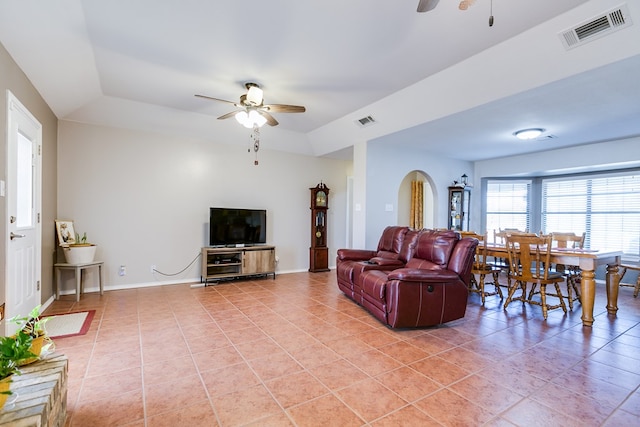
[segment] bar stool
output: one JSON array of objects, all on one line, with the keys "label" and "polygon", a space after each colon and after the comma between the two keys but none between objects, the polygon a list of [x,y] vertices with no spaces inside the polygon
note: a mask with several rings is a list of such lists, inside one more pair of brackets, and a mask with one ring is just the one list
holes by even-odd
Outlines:
[{"label": "bar stool", "polygon": [[100,295],[103,295],[103,261],[92,261],[94,262],[77,264],[59,263],[54,264],[56,284],[56,299],[59,299],[61,284],[61,270],[70,270],[74,271],[76,283],[76,301],[80,302],[80,297],[83,287],[82,279],[83,271],[87,269],[96,267],[98,268]]}]

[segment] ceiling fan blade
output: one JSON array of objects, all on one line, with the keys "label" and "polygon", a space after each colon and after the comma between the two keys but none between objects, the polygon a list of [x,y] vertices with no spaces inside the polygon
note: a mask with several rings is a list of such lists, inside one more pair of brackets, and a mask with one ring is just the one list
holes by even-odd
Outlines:
[{"label": "ceiling fan blade", "polygon": [[275,126],[279,124],[277,120],[270,114],[266,111],[264,110],[260,110],[258,111],[265,119],[266,117],[267,123],[271,126]]},{"label": "ceiling fan blade", "polygon": [[427,12],[435,8],[439,2],[439,0],[420,0],[417,8],[417,12]]},{"label": "ceiling fan blade", "polygon": [[203,98],[205,99],[217,101],[231,104],[236,105],[236,102],[225,100],[208,96],[197,94],[194,95],[197,97]]},{"label": "ceiling fan blade", "polygon": [[220,120],[227,119],[235,116],[238,112],[242,111],[244,110],[237,110],[225,114],[217,118]]},{"label": "ceiling fan blade", "polygon": [[306,108],[303,106],[290,105],[282,104],[266,104],[261,109],[265,111],[280,113],[301,113],[306,111]]}]

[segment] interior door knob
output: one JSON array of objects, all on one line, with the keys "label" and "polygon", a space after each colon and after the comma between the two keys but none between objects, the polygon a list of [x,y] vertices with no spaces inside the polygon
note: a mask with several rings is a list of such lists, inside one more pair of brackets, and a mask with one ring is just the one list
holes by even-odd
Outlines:
[{"label": "interior door knob", "polygon": [[12,232],[10,234],[10,239],[13,240],[16,238],[22,238],[26,236],[23,234],[16,234]]}]

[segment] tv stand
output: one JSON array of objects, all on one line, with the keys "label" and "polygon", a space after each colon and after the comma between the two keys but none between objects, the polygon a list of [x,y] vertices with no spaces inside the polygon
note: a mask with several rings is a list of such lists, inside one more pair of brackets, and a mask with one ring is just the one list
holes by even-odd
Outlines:
[{"label": "tv stand", "polygon": [[275,280],[275,246],[261,245],[257,246],[231,247],[202,247],[202,259],[201,282],[205,283],[219,281],[225,279],[230,279],[253,276],[267,276],[271,274]]}]

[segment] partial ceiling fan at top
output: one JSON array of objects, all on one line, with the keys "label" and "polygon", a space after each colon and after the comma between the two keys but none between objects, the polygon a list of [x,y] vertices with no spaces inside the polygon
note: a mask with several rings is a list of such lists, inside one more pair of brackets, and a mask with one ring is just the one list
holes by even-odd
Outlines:
[{"label": "partial ceiling fan at top", "polygon": [[249,82],[244,85],[248,92],[240,96],[240,102],[229,101],[204,95],[196,94],[197,97],[231,104],[239,109],[230,112],[218,117],[219,120],[235,117],[237,121],[247,128],[260,127],[266,124],[273,126],[278,125],[278,121],[273,117],[271,113],[301,113],[306,111],[304,106],[281,104],[264,104],[263,91],[257,83]]},{"label": "partial ceiling fan at top", "polygon": [[[417,11],[421,13],[430,11],[434,9],[438,4],[440,0],[419,0]],[[460,10],[466,10],[476,2],[476,0],[462,0],[458,6]],[[492,27],[494,23],[494,19],[492,11],[492,6],[493,0],[491,0],[490,7],[491,7],[489,21],[489,26]]]},{"label": "partial ceiling fan at top", "polygon": [[[420,0],[417,8],[417,12],[427,12],[434,9],[438,4],[440,0]],[[466,10],[470,6],[474,4],[476,0],[462,0],[459,5],[459,10]]]}]

